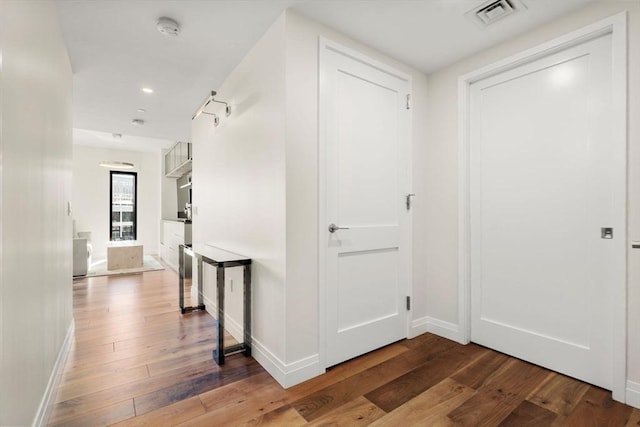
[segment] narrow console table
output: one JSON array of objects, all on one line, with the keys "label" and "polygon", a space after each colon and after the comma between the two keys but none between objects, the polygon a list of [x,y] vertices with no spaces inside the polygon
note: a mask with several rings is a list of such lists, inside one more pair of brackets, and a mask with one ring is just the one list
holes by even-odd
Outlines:
[{"label": "narrow console table", "polygon": [[[217,310],[216,347],[213,351],[213,358],[218,365],[224,364],[225,356],[242,352],[245,356],[251,356],[251,259],[222,249],[205,244],[197,244],[190,249],[180,244],[179,254],[180,258],[180,305],[182,313],[198,309],[204,309],[202,293],[203,279],[203,262],[216,268],[217,277],[216,284],[218,305]],[[244,323],[243,338],[244,342],[224,348],[224,312],[225,290],[225,268],[236,266],[244,266],[243,319]],[[184,307],[184,277],[183,266],[185,253],[194,256],[197,262],[198,292],[198,305],[194,307]]]}]

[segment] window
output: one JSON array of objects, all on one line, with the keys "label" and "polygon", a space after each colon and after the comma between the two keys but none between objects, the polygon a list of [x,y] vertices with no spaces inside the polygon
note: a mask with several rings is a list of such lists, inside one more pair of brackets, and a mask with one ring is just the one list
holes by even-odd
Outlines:
[{"label": "window", "polygon": [[110,240],[114,241],[121,240],[137,240],[137,172],[126,172],[110,171]]}]

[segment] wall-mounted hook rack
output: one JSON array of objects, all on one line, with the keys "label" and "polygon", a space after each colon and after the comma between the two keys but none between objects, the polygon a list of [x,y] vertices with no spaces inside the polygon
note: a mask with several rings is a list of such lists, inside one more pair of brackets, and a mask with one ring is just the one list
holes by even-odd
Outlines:
[{"label": "wall-mounted hook rack", "polygon": [[207,98],[203,103],[200,108],[196,111],[192,117],[192,121],[193,120],[202,114],[213,115],[214,117],[214,123],[216,127],[219,123],[219,117],[215,114],[204,111],[207,106],[211,103],[217,103],[225,105],[225,117],[229,117],[231,114],[231,108],[229,104],[223,101],[215,100],[214,98],[218,92],[212,90],[210,94]]}]

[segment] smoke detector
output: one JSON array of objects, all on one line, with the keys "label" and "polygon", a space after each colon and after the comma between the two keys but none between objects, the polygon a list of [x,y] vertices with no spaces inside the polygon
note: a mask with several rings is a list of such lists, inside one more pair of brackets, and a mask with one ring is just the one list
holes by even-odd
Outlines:
[{"label": "smoke detector", "polygon": [[169,37],[177,37],[180,31],[180,25],[174,20],[170,18],[166,17],[160,17],[156,25],[157,30],[162,34]]},{"label": "smoke detector", "polygon": [[482,27],[486,27],[501,19],[502,19],[515,13],[527,9],[526,5],[520,0],[490,0],[471,10],[464,14],[466,16],[477,24]]}]

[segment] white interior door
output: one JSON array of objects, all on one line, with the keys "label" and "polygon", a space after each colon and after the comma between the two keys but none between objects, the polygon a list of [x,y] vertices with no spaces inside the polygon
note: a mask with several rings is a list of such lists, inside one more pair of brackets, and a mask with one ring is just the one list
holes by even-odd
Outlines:
[{"label": "white interior door", "polygon": [[[404,200],[410,185],[409,146],[410,112],[407,105],[410,81],[398,73],[357,54],[332,45],[322,45],[320,92],[321,143],[324,160],[325,204],[325,221],[321,234],[322,251],[325,255],[326,363],[330,366],[406,337],[408,313],[405,302],[409,291],[410,264],[409,239],[410,216]],[[333,232],[328,231],[329,223],[342,228]]]},{"label": "white interior door", "polygon": [[[611,35],[606,35],[471,84],[470,96],[470,201],[471,337],[472,341],[609,389],[612,385],[612,287],[624,280],[625,250],[624,193],[625,145],[612,138],[612,72]],[[612,228],[613,236],[603,235],[602,228]]]}]

